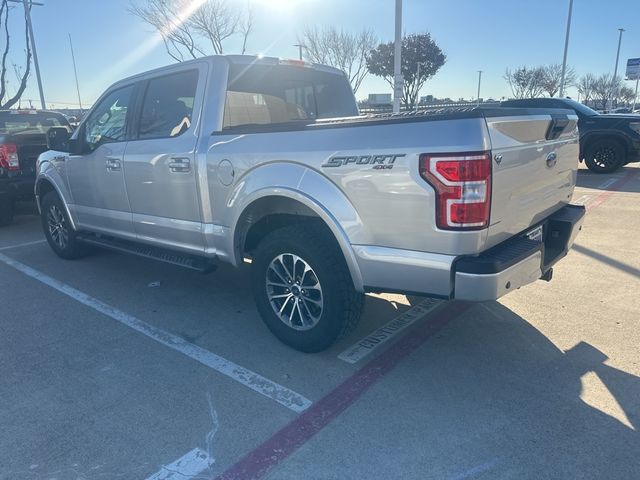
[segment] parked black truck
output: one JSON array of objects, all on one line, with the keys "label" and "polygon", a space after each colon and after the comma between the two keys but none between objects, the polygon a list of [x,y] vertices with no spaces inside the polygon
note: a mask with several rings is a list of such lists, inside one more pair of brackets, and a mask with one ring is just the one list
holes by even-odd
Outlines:
[{"label": "parked black truck", "polygon": [[15,201],[20,200],[28,200],[34,198],[34,192],[36,161],[39,154],[47,150],[46,133],[50,127],[61,126],[71,128],[65,116],[57,112],[38,110],[1,110],[0,115],[0,226],[8,225],[13,219]]},{"label": "parked black truck", "polygon": [[501,105],[507,107],[540,108],[562,108],[574,110],[578,117],[578,125],[580,136],[580,161],[584,161],[590,170],[597,173],[609,173],[628,163],[640,161],[640,115],[634,114],[600,114],[594,110],[574,100],[566,98],[533,98],[503,101]]}]

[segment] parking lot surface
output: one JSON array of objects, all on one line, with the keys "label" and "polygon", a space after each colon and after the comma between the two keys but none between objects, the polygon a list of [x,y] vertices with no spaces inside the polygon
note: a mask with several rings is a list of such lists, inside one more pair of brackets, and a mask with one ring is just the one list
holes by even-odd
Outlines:
[{"label": "parking lot surface", "polygon": [[408,298],[400,295],[370,295],[358,330],[322,354],[304,355],[281,344],[266,330],[255,309],[248,284],[248,268],[237,270],[223,266],[209,276],[122,254],[100,251],[78,261],[62,261],[45,244],[34,205],[23,204],[14,224],[0,233],[0,479],[148,479],[232,478],[313,479],[377,478],[446,479],[638,478],[640,467],[640,303],[637,299],[640,285],[640,168],[632,164],[610,175],[594,175],[581,168],[573,201],[587,205],[589,213],[573,251],[556,266],[553,281],[530,284],[496,302],[469,304]]}]

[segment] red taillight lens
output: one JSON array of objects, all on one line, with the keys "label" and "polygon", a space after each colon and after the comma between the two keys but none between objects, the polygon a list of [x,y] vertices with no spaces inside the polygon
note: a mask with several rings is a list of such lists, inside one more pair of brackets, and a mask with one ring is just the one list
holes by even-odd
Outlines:
[{"label": "red taillight lens", "polygon": [[456,230],[469,230],[486,228],[489,224],[491,192],[491,152],[470,152],[468,153],[426,154],[420,155],[420,175],[436,189],[436,223],[439,229]]},{"label": "red taillight lens", "polygon": [[13,171],[18,170],[20,166],[18,157],[17,152],[17,146],[14,144],[0,144],[0,168]]}]

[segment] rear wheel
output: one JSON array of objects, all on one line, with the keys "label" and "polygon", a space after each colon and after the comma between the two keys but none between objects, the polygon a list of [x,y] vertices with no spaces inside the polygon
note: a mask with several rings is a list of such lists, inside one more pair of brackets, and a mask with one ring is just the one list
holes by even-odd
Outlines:
[{"label": "rear wheel", "polygon": [[626,163],[624,148],[617,142],[613,140],[605,140],[598,140],[588,147],[585,157],[585,163],[590,170],[596,173],[611,173]]},{"label": "rear wheel", "polygon": [[0,198],[0,227],[9,225],[13,221],[14,213],[14,203],[13,199],[8,196],[5,198]]},{"label": "rear wheel", "polygon": [[66,259],[74,259],[85,255],[89,247],[76,239],[76,233],[72,228],[63,203],[55,192],[49,192],[44,196],[41,206],[41,220],[45,236],[50,246],[59,257]]},{"label": "rear wheel", "polygon": [[252,285],[257,307],[266,325],[277,338],[292,348],[305,352],[316,352],[326,349],[341,336],[346,334],[355,327],[360,317],[365,296],[356,292],[343,256],[335,241],[322,226],[313,224],[300,224],[279,229],[266,236],[254,253]]}]

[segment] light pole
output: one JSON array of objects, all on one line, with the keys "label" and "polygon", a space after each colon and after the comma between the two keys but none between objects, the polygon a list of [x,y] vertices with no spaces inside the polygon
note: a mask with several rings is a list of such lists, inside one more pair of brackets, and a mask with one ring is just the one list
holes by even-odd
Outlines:
[{"label": "light pole", "polygon": [[30,10],[32,5],[42,6],[45,4],[29,0],[7,0],[13,3],[23,3],[25,10],[25,16],[31,45],[33,54],[34,63],[39,91],[41,106],[42,109],[46,109],[46,105],[44,97],[42,82],[40,72],[38,59],[32,25]]},{"label": "light pole", "polygon": [[480,98],[481,80],[483,71],[482,70],[478,70],[478,79],[477,98],[477,106],[479,106],[480,102]]},{"label": "light pole", "polygon": [[400,113],[400,101],[403,89],[403,80],[401,72],[402,23],[402,0],[395,0],[395,30],[394,53],[394,90],[393,113]]},{"label": "light pole", "polygon": [[571,22],[572,14],[573,0],[569,0],[569,10],[568,14],[566,32],[563,59],[561,78],[559,93],[559,97],[564,97],[564,91],[566,71],[568,50]]},{"label": "light pole", "polygon": [[72,41],[70,33],[69,34],[69,39],[71,51],[72,60],[74,69],[75,79],[79,104],[81,115],[83,110],[82,106],[78,80],[77,71],[74,53]]},{"label": "light pole", "polygon": [[297,47],[298,47],[299,51],[299,60],[303,61],[303,54],[302,52],[305,47],[304,45],[300,44],[295,44],[292,46]]},{"label": "light pole", "polygon": [[619,38],[617,50],[615,66],[614,71],[614,81],[617,76],[618,66],[619,62],[619,58],[621,45],[622,35],[625,30],[626,29],[620,28],[618,29],[619,33]]}]

